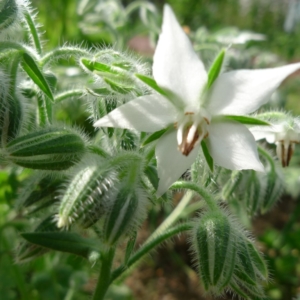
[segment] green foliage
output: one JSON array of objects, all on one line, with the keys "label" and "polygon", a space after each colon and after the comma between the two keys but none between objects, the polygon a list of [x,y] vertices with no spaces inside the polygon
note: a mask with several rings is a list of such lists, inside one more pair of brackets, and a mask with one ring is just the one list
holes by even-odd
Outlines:
[{"label": "green foliage", "polygon": [[[299,197],[299,148],[291,161],[291,168],[283,172],[270,153],[272,146],[260,147],[259,154],[266,172],[225,170],[215,165],[204,139],[201,143],[202,150],[191,170],[183,175],[186,180],[173,183],[171,190],[180,190],[179,195],[168,192],[162,196],[156,194],[159,182],[156,159],[153,146],[171,127],[149,134],[114,128],[102,128],[96,132],[91,124],[119,106],[137,97],[157,93],[172,99],[174,95],[156,83],[147,64],[128,52],[121,52],[135,35],[148,35],[151,43],[155,44],[160,28],[160,15],[155,5],[147,1],[90,0],[74,1],[32,1],[39,10],[38,19],[45,25],[46,33],[42,35],[34,11],[26,1],[5,0],[0,6],[0,165],[0,293],[4,300],[25,299],[88,299],[93,295],[94,299],[103,299],[105,295],[113,299],[134,299],[129,291],[113,284],[123,277],[144,257],[155,248],[183,232],[188,234],[201,281],[206,291],[216,295],[225,295],[226,289],[246,299],[264,299],[263,284],[271,300],[296,297],[299,274],[299,208],[298,201],[282,233],[274,227],[262,233],[258,240],[263,244],[269,266],[239,222],[249,223],[249,217],[267,213],[279,202],[284,190],[295,197]],[[181,1],[171,0],[172,4],[180,17],[183,24],[192,27],[190,35],[208,70],[207,88],[211,88],[223,69],[250,68],[274,66],[281,60],[270,51],[274,51],[286,58],[293,58],[300,53],[295,42],[300,32],[286,34],[276,25],[284,21],[283,11],[274,3],[274,15],[256,0],[251,1],[247,15],[238,0],[214,1]],[[276,125],[284,120],[298,134],[299,118],[273,110],[270,104],[271,112],[264,112],[251,116],[223,116],[229,120],[252,126]],[[144,242],[139,241],[138,234],[145,219],[163,219],[157,212],[161,209],[161,203],[167,203],[163,220]],[[299,88],[286,86],[277,96],[284,102],[289,98],[298,98]],[[94,264],[101,270],[96,288],[91,280]],[[270,285],[265,284],[269,275],[268,266],[274,275]],[[180,201],[174,208],[171,199],[180,195]],[[80,44],[58,46],[63,41]],[[236,213],[237,221],[223,207]],[[246,31],[250,28],[267,36]],[[90,46],[95,42],[101,44],[100,48]],[[224,50],[231,42],[233,46]],[[32,264],[21,264],[30,260]]]}]

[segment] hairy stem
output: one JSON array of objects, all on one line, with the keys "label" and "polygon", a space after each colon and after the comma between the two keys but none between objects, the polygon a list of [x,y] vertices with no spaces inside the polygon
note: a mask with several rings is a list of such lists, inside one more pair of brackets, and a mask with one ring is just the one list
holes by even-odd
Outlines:
[{"label": "hairy stem", "polygon": [[114,257],[115,253],[115,248],[109,248],[107,252],[103,252],[101,258],[101,264],[100,271],[96,288],[93,298],[93,300],[100,300],[104,299],[104,297],[110,284],[111,284],[111,270]]},{"label": "hairy stem", "polygon": [[140,260],[142,258],[152,250],[168,239],[182,232],[190,230],[192,227],[189,223],[186,223],[178,225],[177,226],[167,230],[161,234],[157,234],[153,237],[153,233],[148,240],[134,253],[128,261],[126,265],[122,265],[115,270],[112,274],[111,279],[112,282],[132,269],[134,265],[138,263]]},{"label": "hairy stem", "polygon": [[33,20],[31,16],[27,10],[25,14],[25,19],[27,23],[35,48],[38,54],[41,54],[42,52],[42,48],[38,32]]}]

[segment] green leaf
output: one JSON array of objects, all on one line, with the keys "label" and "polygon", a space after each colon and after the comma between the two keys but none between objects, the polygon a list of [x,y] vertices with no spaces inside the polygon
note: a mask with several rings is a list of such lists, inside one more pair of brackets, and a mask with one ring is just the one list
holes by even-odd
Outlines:
[{"label": "green leaf", "polygon": [[163,89],[158,86],[155,80],[147,76],[140,74],[135,74],[135,76],[147,85],[156,91],[160,94],[164,96],[167,96],[167,94]]},{"label": "green leaf", "polygon": [[142,144],[141,147],[143,147],[148,144],[160,138],[169,128],[168,126],[167,128],[165,128],[159,131],[157,131],[152,134],[148,136]]},{"label": "green leaf", "polygon": [[212,65],[209,70],[208,75],[207,89],[209,89],[212,85],[216,79],[218,77],[222,67],[223,62],[225,55],[225,49],[223,49],[218,55],[214,61]]},{"label": "green leaf", "polygon": [[247,116],[241,116],[231,115],[227,115],[223,117],[226,119],[236,121],[243,124],[250,125],[271,126],[269,125],[271,124],[267,122],[253,117]]},{"label": "green leaf", "polygon": [[205,141],[202,140],[201,145],[204,156],[209,167],[211,171],[212,172],[213,172],[213,168],[214,164],[213,159],[210,154],[207,146]]},{"label": "green leaf", "polygon": [[22,63],[23,68],[28,75],[39,88],[54,102],[54,100],[52,92],[47,81],[39,68],[32,57],[26,53],[23,53],[23,65]]},{"label": "green leaf", "polygon": [[100,247],[99,243],[95,240],[89,239],[84,238],[79,235],[74,233],[64,232],[36,232],[32,233],[26,233],[20,234],[23,238],[32,243],[46,248],[58,251],[65,252],[77,255],[85,258],[89,258],[90,253],[94,251],[99,251]]}]

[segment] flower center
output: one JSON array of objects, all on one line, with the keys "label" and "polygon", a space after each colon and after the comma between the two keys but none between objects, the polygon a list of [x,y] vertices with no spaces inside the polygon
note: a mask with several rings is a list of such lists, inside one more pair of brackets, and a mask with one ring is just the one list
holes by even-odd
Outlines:
[{"label": "flower center", "polygon": [[209,133],[208,132],[208,126],[210,122],[210,118],[204,110],[201,114],[199,113],[195,114],[194,112],[186,112],[181,120],[177,124],[177,135],[178,149],[183,155],[188,156],[189,154],[194,148],[197,145],[202,141],[202,139],[207,137]]}]

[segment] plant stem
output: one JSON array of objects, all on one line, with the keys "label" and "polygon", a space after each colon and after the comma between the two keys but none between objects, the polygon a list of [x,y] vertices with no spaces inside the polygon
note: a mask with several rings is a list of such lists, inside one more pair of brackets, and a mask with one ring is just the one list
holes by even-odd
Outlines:
[{"label": "plant stem", "polygon": [[192,190],[198,193],[203,199],[206,203],[210,210],[213,210],[211,211],[218,209],[218,206],[211,194],[205,189],[194,183],[185,181],[176,181],[171,187],[171,189],[183,189],[181,188]]},{"label": "plant stem", "polygon": [[49,100],[47,96],[40,94],[37,96],[38,112],[38,122],[41,127],[45,126],[46,125],[50,125],[52,122],[52,104],[50,100]]},{"label": "plant stem", "polygon": [[109,248],[107,252],[102,252],[101,260],[101,264],[100,271],[96,288],[93,298],[93,300],[100,300],[104,299],[104,297],[110,284],[111,284],[111,270],[115,252],[115,248]]},{"label": "plant stem", "polygon": [[62,102],[63,100],[77,96],[80,97],[86,94],[86,91],[82,89],[74,89],[76,90],[72,90],[65,92],[63,92],[55,96],[54,102],[57,103]]},{"label": "plant stem", "polygon": [[90,57],[92,55],[87,50],[77,47],[61,47],[63,48],[59,48],[47,53],[42,57],[40,61],[40,65],[43,67],[53,61],[57,61],[57,59],[62,58],[68,58],[71,56],[76,56],[80,57],[82,56],[86,56]]},{"label": "plant stem", "polygon": [[128,261],[126,265],[122,265],[115,270],[112,274],[111,279],[111,283],[125,273],[132,269],[133,265],[134,265],[139,262],[139,260],[147,254],[157,246],[175,235],[184,231],[190,230],[193,227],[188,223],[184,223],[170,229],[164,230],[166,231],[160,234],[154,234],[158,231],[155,231],[145,243],[134,253]]},{"label": "plant stem", "polygon": [[34,45],[38,54],[40,54],[42,53],[42,49],[38,32],[35,25],[33,20],[31,17],[31,16],[28,11],[26,11],[25,16],[26,21],[31,34]]}]

